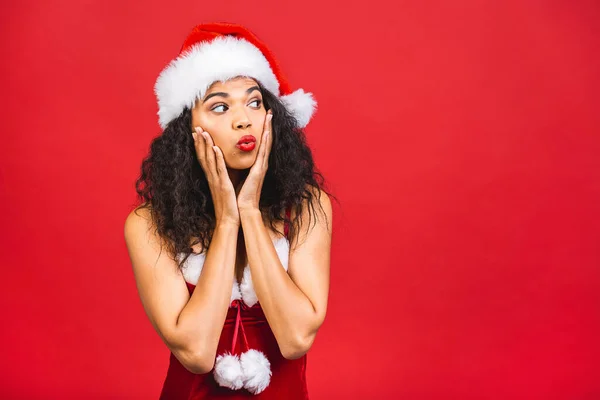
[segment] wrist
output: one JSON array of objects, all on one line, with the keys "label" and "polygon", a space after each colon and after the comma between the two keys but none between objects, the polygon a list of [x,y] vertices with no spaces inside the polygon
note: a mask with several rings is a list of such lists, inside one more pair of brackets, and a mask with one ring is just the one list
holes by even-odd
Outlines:
[{"label": "wrist", "polygon": [[238,207],[240,218],[240,219],[249,218],[255,217],[258,216],[262,218],[261,212],[259,208],[254,206],[240,206]]},{"label": "wrist", "polygon": [[221,220],[217,220],[216,225],[218,228],[225,229],[238,229],[240,225],[240,223],[241,222],[230,219],[219,219]]}]

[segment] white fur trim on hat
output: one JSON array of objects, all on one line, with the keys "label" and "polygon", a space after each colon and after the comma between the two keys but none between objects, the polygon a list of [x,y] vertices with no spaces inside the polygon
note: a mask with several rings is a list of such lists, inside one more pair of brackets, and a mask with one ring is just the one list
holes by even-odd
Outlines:
[{"label": "white fur trim on hat", "polygon": [[299,89],[290,94],[282,96],[280,98],[286,107],[294,116],[298,122],[299,127],[303,128],[307,125],[315,111],[317,106],[317,104],[312,95],[312,93],[305,93],[303,89]]},{"label": "white fur trim on hat", "polygon": [[[224,81],[239,76],[247,76],[258,80],[262,85],[276,96],[280,97],[280,84],[267,59],[258,48],[243,38],[238,38],[231,36],[220,36],[209,42],[202,42],[195,44],[171,62],[160,74],[156,81],[154,89],[158,102],[158,113],[160,126],[164,129],[170,121],[178,117],[185,107],[193,108],[196,99],[203,97],[210,85],[216,81]],[[305,127],[314,112],[316,104],[310,93],[306,93],[301,89],[295,92],[281,97],[289,111],[297,118],[300,127]]]}]

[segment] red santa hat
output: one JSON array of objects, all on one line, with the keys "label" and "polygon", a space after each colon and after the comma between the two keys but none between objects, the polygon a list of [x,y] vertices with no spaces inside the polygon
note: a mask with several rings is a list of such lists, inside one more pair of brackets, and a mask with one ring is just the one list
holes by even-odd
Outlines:
[{"label": "red santa hat", "polygon": [[179,54],[160,74],[155,84],[154,90],[157,97],[159,109],[158,113],[160,126],[164,129],[170,121],[178,117],[185,107],[193,108],[196,100],[204,96],[210,85],[216,81],[224,81],[239,76],[245,76],[255,79],[281,100],[298,122],[298,127],[303,128],[307,125],[315,111],[317,104],[311,93],[305,93],[303,89],[292,90],[273,54],[252,32],[240,25],[228,23],[208,23],[195,26],[184,42]]}]

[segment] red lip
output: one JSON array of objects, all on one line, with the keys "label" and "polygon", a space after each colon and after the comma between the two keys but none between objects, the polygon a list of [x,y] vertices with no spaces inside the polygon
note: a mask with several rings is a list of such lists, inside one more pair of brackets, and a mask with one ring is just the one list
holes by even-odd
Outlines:
[{"label": "red lip", "polygon": [[249,152],[253,150],[255,147],[256,143],[256,139],[254,136],[250,135],[245,135],[237,142],[236,147],[245,152]]},{"label": "red lip", "polygon": [[237,143],[239,145],[245,143],[247,143],[256,142],[256,138],[252,135],[243,135]]}]

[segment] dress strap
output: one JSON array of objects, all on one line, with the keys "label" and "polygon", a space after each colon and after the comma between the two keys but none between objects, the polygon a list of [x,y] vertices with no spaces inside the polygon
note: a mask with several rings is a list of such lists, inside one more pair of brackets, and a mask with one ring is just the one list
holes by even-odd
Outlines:
[{"label": "dress strap", "polygon": [[[289,225],[287,221],[284,224],[284,233],[285,237],[289,239],[288,236],[289,229]],[[289,220],[291,213],[291,207],[287,207],[289,208],[286,208],[286,216]]]}]

